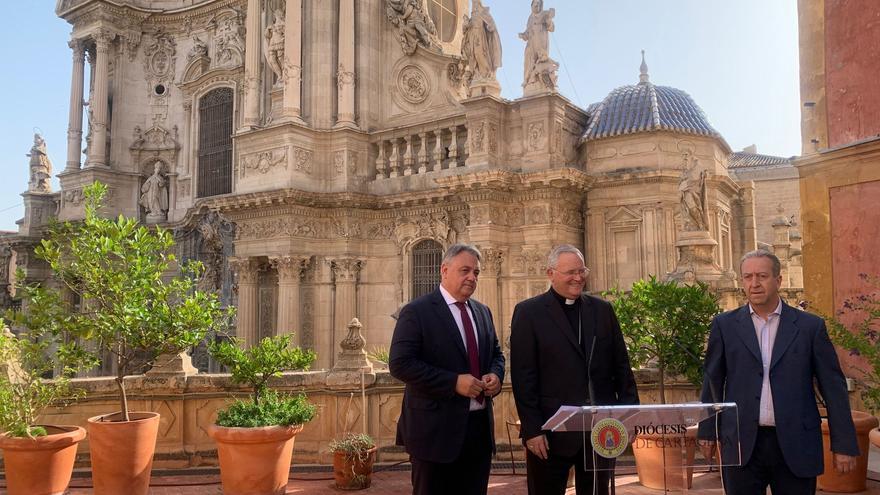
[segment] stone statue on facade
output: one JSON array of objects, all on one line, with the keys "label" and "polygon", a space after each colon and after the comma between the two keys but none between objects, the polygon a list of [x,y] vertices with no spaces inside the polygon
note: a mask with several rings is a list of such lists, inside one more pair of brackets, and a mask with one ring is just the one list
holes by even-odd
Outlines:
[{"label": "stone statue on facade", "polygon": [[208,47],[207,43],[202,40],[197,36],[193,36],[193,45],[189,52],[188,57],[189,61],[199,58],[208,57]]},{"label": "stone statue on facade", "polygon": [[555,13],[555,9],[543,10],[543,0],[531,0],[531,13],[528,19],[525,32],[519,34],[520,38],[527,42],[524,55],[524,77],[523,82],[524,94],[529,95],[548,91],[552,91],[556,89],[558,63],[549,57],[549,33],[555,30],[553,20]]},{"label": "stone statue on facade", "polygon": [[272,24],[265,29],[263,40],[263,51],[268,65],[276,77],[276,84],[282,80],[283,69],[284,65],[284,14],[280,9],[276,9],[273,14],[274,20]]},{"label": "stone statue on facade", "polygon": [[[470,17],[464,15],[463,22],[462,58],[466,59],[471,80],[470,86],[472,95],[484,93],[500,94],[500,87],[497,82],[495,74],[497,69],[502,66],[502,50],[500,38],[493,18],[489,12],[488,7],[483,6],[481,0],[474,0]],[[499,91],[473,91],[482,86],[488,86]]]},{"label": "stone statue on facade", "polygon": [[432,50],[440,50],[436,28],[431,18],[428,14],[425,0],[386,0],[386,15],[388,19],[398,30],[398,38],[405,55],[412,55],[419,45]]},{"label": "stone statue on facade", "polygon": [[30,176],[28,192],[47,193],[51,192],[51,187],[50,180],[52,172],[52,167],[51,162],[47,154],[46,142],[39,133],[35,133],[33,145],[27,155],[30,159],[29,165],[30,169]]},{"label": "stone statue on facade", "polygon": [[144,183],[141,189],[141,193],[139,204],[145,208],[146,212],[146,223],[157,223],[165,220],[168,207],[168,198],[166,180],[162,173],[162,163],[158,161],[154,163],[154,172]]},{"label": "stone statue on facade", "polygon": [[707,193],[706,186],[707,170],[699,170],[697,159],[689,159],[685,154],[679,184],[680,202],[683,230],[687,232],[698,231],[708,231]]}]

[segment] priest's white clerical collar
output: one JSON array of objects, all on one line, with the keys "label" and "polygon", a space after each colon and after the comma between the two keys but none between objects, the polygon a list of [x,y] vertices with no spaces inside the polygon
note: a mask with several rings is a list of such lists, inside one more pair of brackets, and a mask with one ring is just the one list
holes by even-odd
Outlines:
[{"label": "priest's white clerical collar", "polygon": [[565,302],[566,305],[571,305],[575,304],[576,300],[574,299],[567,299],[566,297]]}]

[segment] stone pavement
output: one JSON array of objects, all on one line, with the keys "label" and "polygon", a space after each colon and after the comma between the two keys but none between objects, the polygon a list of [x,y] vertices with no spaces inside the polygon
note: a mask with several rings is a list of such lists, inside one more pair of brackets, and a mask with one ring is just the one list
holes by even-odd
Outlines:
[{"label": "stone pavement", "polygon": [[[151,495],[222,495],[218,474],[186,474],[181,471],[173,474],[154,475]],[[325,471],[306,473],[294,473],[287,489],[286,495],[300,494],[316,495],[345,493],[332,487],[332,473]],[[410,484],[410,472],[406,470],[380,470],[374,474],[372,487],[359,493],[368,494],[401,495],[411,493]],[[518,467],[516,476],[503,469],[494,470],[490,480],[489,495],[525,495],[527,491],[523,472]],[[712,495],[721,495],[720,478],[717,473],[696,473],[692,493]],[[618,476],[616,494],[623,495],[662,494],[662,491],[645,488],[640,485],[635,475]],[[86,495],[92,493],[89,477],[78,477],[72,481],[68,495]],[[870,494],[875,495],[880,494],[880,484],[876,481],[869,481],[869,488],[862,495]],[[869,478],[879,479],[877,472],[869,473]],[[567,495],[574,495],[574,489],[569,489]],[[5,495],[6,491],[0,488],[0,494]]]}]

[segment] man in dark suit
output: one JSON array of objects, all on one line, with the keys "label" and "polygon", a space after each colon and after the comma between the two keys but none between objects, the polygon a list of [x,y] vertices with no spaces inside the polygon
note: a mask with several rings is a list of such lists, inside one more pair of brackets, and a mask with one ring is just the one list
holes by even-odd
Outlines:
[{"label": "man in dark suit", "polygon": [[717,316],[713,321],[706,353],[702,402],[735,402],[738,407],[739,444],[737,441],[737,419],[733,412],[721,414],[717,421],[707,420],[700,424],[699,437],[704,456],[711,460],[717,450],[716,438],[720,441],[723,464],[734,464],[741,459],[741,466],[724,466],[723,477],[727,492],[739,495],[765,494],[769,485],[773,494],[795,495],[816,493],[816,476],[823,472],[823,452],[819,413],[813,386],[815,380],[827,407],[835,469],[843,473],[853,470],[859,452],[851,416],[844,376],[822,319],[816,316],[793,308],[783,302],[778,292],[782,280],[779,259],[765,249],[746,253],[740,264],[742,283],[749,304]]},{"label": "man in dark suit", "polygon": [[530,495],[564,495],[569,469],[575,465],[577,495],[608,493],[611,465],[603,458],[596,458],[590,445],[588,433],[572,432],[557,433],[542,431],[542,425],[562,406],[638,404],[638,395],[628,355],[619,325],[611,305],[603,300],[583,294],[588,273],[582,253],[572,245],[562,245],[553,249],[549,257],[547,273],[551,287],[546,293],[521,302],[515,307],[511,326],[511,369],[512,385],[521,425],[520,434],[527,448],[527,476]]},{"label": "man in dark suit", "polygon": [[471,246],[456,243],[446,251],[441,264],[441,285],[436,291],[413,300],[402,309],[394,331],[390,352],[389,368],[392,375],[406,384],[397,433],[397,444],[405,446],[411,457],[413,494],[484,495],[487,491],[491,460],[495,445],[492,398],[500,392],[504,371],[504,358],[497,339],[490,310],[484,305],[470,298],[475,289],[480,271],[480,252]]}]

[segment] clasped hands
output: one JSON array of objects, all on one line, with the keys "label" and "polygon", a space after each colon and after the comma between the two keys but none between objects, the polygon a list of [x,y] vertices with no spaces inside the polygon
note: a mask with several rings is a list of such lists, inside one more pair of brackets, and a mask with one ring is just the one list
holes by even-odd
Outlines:
[{"label": "clasped hands", "polygon": [[471,398],[476,398],[482,393],[489,397],[497,395],[501,389],[501,382],[498,376],[493,373],[487,373],[480,379],[468,374],[462,374],[458,376],[455,388],[455,392],[460,395]]}]

